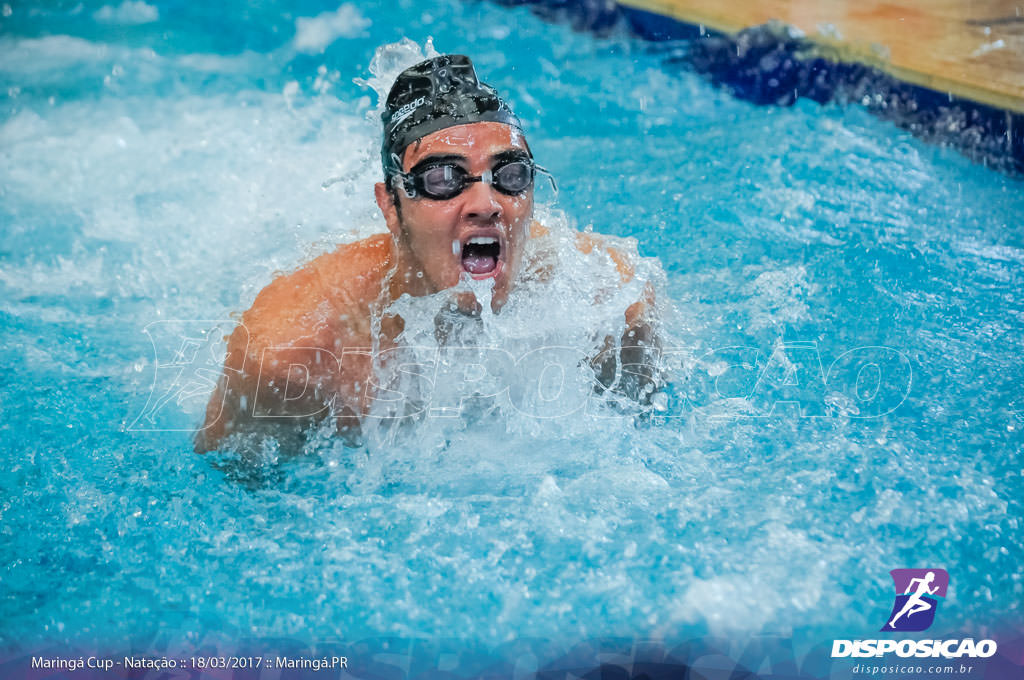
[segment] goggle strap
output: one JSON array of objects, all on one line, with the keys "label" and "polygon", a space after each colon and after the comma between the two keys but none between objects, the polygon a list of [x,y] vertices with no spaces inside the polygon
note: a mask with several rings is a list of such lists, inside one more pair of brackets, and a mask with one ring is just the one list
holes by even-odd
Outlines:
[{"label": "goggle strap", "polygon": [[408,198],[415,198],[417,194],[415,183],[410,175],[399,171],[391,175],[390,182],[392,187],[396,189],[400,189],[405,193]]},{"label": "goggle strap", "polygon": [[390,155],[392,166],[395,170],[395,172],[401,173],[402,160],[396,153],[392,152]]},{"label": "goggle strap", "polygon": [[557,200],[558,193],[558,189],[556,181],[552,173],[545,168],[536,164],[533,165],[534,170],[543,174],[549,179],[555,195],[555,199]]}]

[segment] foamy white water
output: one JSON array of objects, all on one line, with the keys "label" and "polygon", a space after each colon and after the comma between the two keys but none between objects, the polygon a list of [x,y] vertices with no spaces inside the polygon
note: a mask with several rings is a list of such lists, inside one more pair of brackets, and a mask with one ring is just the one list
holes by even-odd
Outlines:
[{"label": "foamy white water", "polygon": [[[944,629],[1009,621],[1020,615],[1020,479],[1021,195],[1013,181],[905,136],[853,109],[757,109],[735,101],[624,38],[602,42],[492,5],[441,2],[433,9],[325,4],[299,16],[286,7],[227,8],[231,22],[156,3],[97,4],[72,11],[15,8],[0,40],[0,76],[7,94],[0,119],[0,255],[5,473],[0,476],[6,562],[1,638],[120,639],[152,620],[167,639],[193,643],[218,634],[347,639],[386,633],[477,638],[800,631],[821,637],[839,630],[876,631],[891,597],[887,570],[926,562],[949,568],[955,585],[942,611]],[[439,50],[471,53],[484,79],[506,92],[524,119],[537,159],[559,176],[564,220],[548,213],[557,240],[576,227],[634,239],[649,279],[664,265],[667,336],[676,350],[665,419],[617,411],[593,400],[587,375],[563,352],[561,383],[544,362],[490,375],[506,396],[468,408],[462,417],[423,419],[398,432],[379,431],[359,448],[325,436],[295,460],[279,457],[270,441],[263,466],[239,466],[236,458],[195,456],[189,443],[222,357],[218,337],[272,278],[339,244],[384,230],[370,191],[380,173],[376,91],[420,50],[431,33]],[[561,275],[546,285],[525,285],[518,305],[469,323],[467,332],[484,360],[552,346],[588,354],[639,289],[609,285],[609,264],[564,248]],[[434,324],[441,300],[399,301],[409,319],[408,344],[438,359]],[[150,421],[163,432],[133,427],[149,407],[153,385],[176,388]],[[463,374],[451,369],[435,395],[443,406],[462,397]],[[377,48],[408,36],[404,57],[372,63]],[[863,365],[839,360],[861,347],[891,349]],[[548,410],[587,395],[579,413],[552,419]],[[165,377],[167,367],[186,366],[184,384]],[[594,287],[609,291],[600,304],[589,304]],[[542,398],[560,384],[566,397]]]}]

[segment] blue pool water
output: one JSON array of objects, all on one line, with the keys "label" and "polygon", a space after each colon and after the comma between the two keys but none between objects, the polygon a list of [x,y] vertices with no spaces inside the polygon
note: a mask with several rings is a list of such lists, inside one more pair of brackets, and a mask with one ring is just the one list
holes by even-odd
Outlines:
[{"label": "blue pool water", "polygon": [[[761,108],[732,98],[623,33],[599,39],[517,10],[476,2],[325,3],[86,2],[4,6],[0,23],[0,406],[0,560],[0,642],[6,645],[55,641],[103,644],[149,635],[183,647],[221,636],[353,640],[376,635],[454,637],[495,643],[511,639],[766,633],[871,637],[890,611],[893,567],[947,568],[952,581],[937,627],[981,634],[1022,623],[1024,369],[1024,185],[939,146],[928,145],[854,107]],[[426,426],[395,447],[372,441],[356,450],[325,439],[297,458],[279,457],[269,441],[260,464],[240,468],[230,454],[196,456],[190,442],[223,355],[217,338],[273,277],[342,242],[382,230],[370,188],[379,173],[373,90],[358,84],[378,47],[407,37],[421,44],[431,35],[438,50],[470,54],[483,78],[506,94],[526,125],[534,154],[560,181],[558,207],[572,226],[637,240],[640,255],[660,260],[676,360],[661,417],[613,418],[587,414],[556,424],[514,413]],[[538,309],[527,322],[540,327],[565,321]]]}]

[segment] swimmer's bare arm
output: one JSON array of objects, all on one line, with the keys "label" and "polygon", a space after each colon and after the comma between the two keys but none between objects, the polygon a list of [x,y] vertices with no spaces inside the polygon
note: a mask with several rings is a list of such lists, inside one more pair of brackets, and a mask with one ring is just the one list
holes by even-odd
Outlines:
[{"label": "swimmer's bare arm", "polygon": [[[654,365],[661,347],[657,331],[657,319],[654,288],[648,281],[644,287],[643,297],[632,304],[625,311],[625,329],[619,339],[619,351],[613,351],[616,345],[614,337],[605,338],[604,349],[591,361],[598,379],[606,389],[613,386],[615,390],[639,401],[646,402],[658,387],[661,379]],[[590,232],[577,232],[575,236],[577,248],[586,255],[594,251],[604,251],[613,262],[623,283],[629,283],[636,275],[636,267],[629,254],[607,243],[600,235]],[[531,226],[531,237],[546,236],[550,231],[535,221]]]},{"label": "swimmer's bare arm", "polygon": [[246,435],[245,440],[236,444],[243,449],[259,443],[263,436],[273,436],[284,450],[299,451],[310,428],[328,416],[335,416],[337,429],[343,435],[358,427],[358,414],[362,409],[360,385],[369,366],[369,322],[366,299],[379,289],[378,273],[386,267],[387,250],[381,239],[370,238],[319,258],[295,273],[274,280],[259,295],[229,339],[224,372],[209,403],[204,424],[194,439],[197,452],[216,449],[229,435]]},{"label": "swimmer's bare arm", "polygon": [[[657,318],[654,288],[648,281],[644,287],[643,297],[629,306],[625,311],[625,329],[619,339],[617,352],[613,337],[609,336],[605,339],[605,350],[592,362],[599,381],[603,386],[641,403],[646,404],[663,383],[663,377],[659,372],[657,366],[661,349],[661,342],[657,330]],[[615,249],[608,247],[609,255]],[[615,251],[625,258],[621,252]]]},{"label": "swimmer's bare arm", "polygon": [[[645,287],[645,298],[632,304],[625,312],[626,328],[620,339],[621,387],[620,391],[630,397],[646,404],[656,390],[663,386],[663,377],[656,368],[662,347],[657,330],[657,321],[653,286],[648,283]],[[601,367],[603,377],[614,381],[614,374],[608,375],[607,369],[614,370],[614,365]],[[606,387],[609,383],[601,381]]]},{"label": "swimmer's bare arm", "polygon": [[301,338],[293,345],[268,342],[262,338],[251,340],[247,326],[239,326],[231,336],[223,374],[207,407],[205,423],[196,436],[195,445],[197,451],[203,452],[216,449],[231,435],[247,435],[245,441],[238,441],[236,447],[247,449],[258,445],[263,436],[273,436],[283,450],[294,451],[300,449],[307,430],[328,414],[330,403],[320,397],[325,391],[319,386],[326,381],[323,376],[309,376],[307,367],[315,363],[314,353],[305,347],[306,341]]},{"label": "swimmer's bare arm", "polygon": [[256,446],[264,435],[272,435],[282,448],[293,450],[301,448],[304,431],[328,414],[330,384],[338,379],[338,370],[331,367],[332,358],[322,352],[326,325],[316,320],[316,308],[299,311],[287,304],[283,288],[293,288],[295,301],[314,293],[306,282],[296,282],[294,274],[274,282],[263,291],[229,338],[223,374],[208,405],[204,426],[196,435],[196,450],[205,451],[217,448],[226,437],[237,434],[247,434],[246,442],[239,441],[236,445],[241,448]]}]

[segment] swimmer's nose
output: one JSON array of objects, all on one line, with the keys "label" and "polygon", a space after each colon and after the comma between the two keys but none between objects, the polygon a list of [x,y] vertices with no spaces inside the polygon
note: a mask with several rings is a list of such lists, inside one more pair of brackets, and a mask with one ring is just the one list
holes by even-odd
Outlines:
[{"label": "swimmer's nose", "polygon": [[502,208],[495,195],[495,190],[488,184],[484,182],[475,182],[464,191],[465,199],[463,211],[466,218],[474,221],[489,222],[497,220],[501,215]]}]

